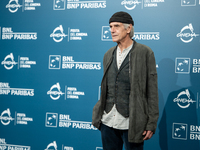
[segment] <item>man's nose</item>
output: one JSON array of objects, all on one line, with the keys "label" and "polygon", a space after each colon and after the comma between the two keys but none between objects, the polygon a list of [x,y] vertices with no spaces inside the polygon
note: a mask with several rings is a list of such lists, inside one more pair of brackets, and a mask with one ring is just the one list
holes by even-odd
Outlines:
[{"label": "man's nose", "polygon": [[111,29],[111,33],[115,32],[115,31],[114,27],[109,28]]}]

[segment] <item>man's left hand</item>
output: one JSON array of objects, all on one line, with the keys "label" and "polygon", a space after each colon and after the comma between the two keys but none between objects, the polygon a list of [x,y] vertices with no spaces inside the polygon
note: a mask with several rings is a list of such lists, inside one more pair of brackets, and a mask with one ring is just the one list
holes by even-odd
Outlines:
[{"label": "man's left hand", "polygon": [[144,135],[146,136],[142,139],[144,140],[147,140],[151,138],[153,136],[153,132],[148,130],[146,131],[144,131],[143,134]]}]

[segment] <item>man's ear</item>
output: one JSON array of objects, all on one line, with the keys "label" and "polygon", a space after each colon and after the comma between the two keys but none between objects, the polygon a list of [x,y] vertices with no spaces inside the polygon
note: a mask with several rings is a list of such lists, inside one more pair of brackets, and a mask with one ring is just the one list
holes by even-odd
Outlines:
[{"label": "man's ear", "polygon": [[129,24],[128,28],[126,29],[128,29],[128,33],[130,33],[132,28],[132,24]]}]

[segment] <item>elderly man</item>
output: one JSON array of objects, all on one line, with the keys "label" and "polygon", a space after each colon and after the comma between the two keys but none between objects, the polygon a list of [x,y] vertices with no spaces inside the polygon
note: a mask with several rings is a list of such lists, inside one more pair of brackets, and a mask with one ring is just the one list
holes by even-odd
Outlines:
[{"label": "elderly man", "polygon": [[143,146],[144,140],[147,140],[151,138],[155,132],[159,113],[158,110],[158,98],[157,75],[155,59],[153,51],[148,47],[138,43],[132,39],[134,32],[133,28],[134,22],[129,14],[125,12],[118,12],[113,14],[109,21],[113,42],[117,42],[117,46],[111,48],[105,53],[103,61],[104,73],[101,85],[101,95],[100,99],[94,107],[93,109],[92,124],[101,131],[102,142],[104,150],[122,150],[124,144],[126,150],[143,150]]}]

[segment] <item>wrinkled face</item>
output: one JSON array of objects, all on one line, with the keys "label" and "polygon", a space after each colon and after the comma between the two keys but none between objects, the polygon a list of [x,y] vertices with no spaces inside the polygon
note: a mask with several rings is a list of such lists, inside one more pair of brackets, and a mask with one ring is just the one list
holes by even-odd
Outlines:
[{"label": "wrinkled face", "polygon": [[111,22],[110,25],[111,33],[113,42],[115,42],[119,43],[124,41],[127,37],[127,36],[129,37],[130,30],[128,27],[126,30],[123,24],[124,23],[116,22]]}]

